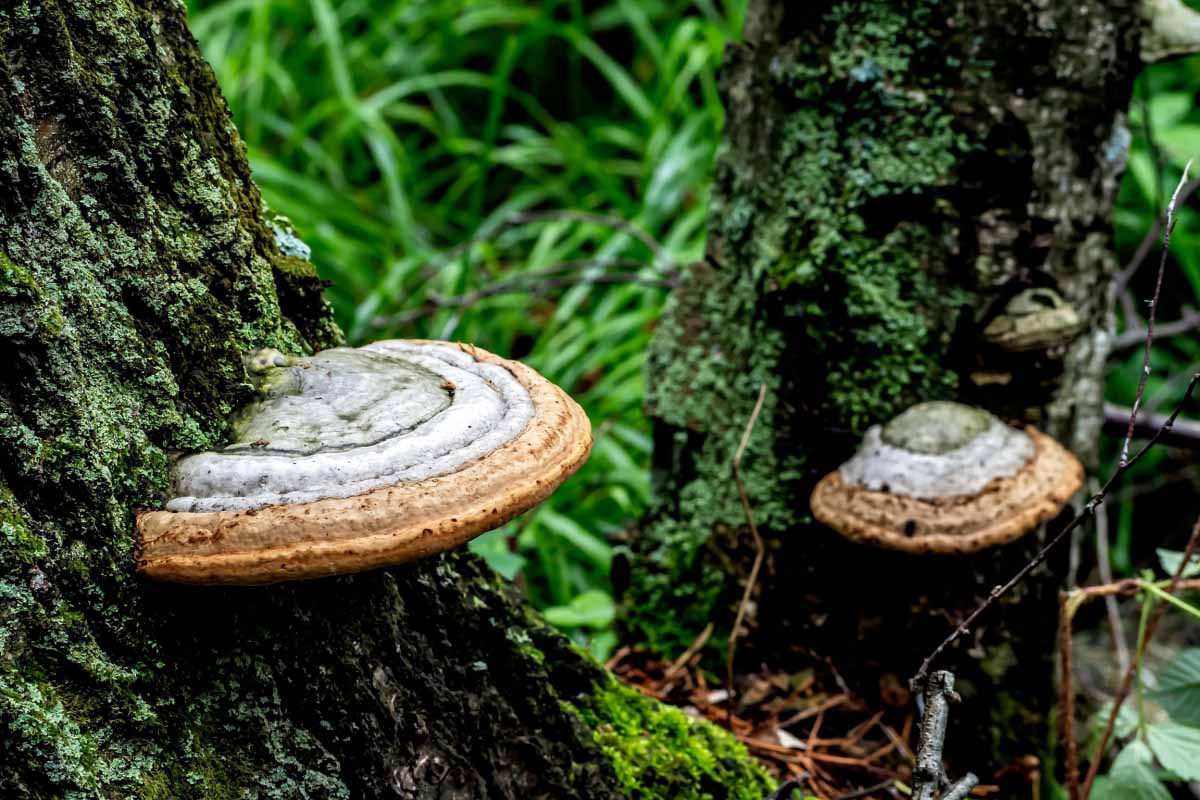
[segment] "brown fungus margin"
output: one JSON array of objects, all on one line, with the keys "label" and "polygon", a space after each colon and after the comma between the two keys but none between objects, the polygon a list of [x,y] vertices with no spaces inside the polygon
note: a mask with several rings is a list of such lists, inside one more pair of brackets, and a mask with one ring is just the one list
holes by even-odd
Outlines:
[{"label": "brown fungus margin", "polygon": [[1016,474],[993,479],[977,494],[922,499],[848,484],[837,469],[824,477],[815,487],[809,501],[815,518],[852,541],[911,553],[968,554],[1015,541],[1058,514],[1083,483],[1083,466],[1069,450],[1031,425],[1024,429],[1034,442],[1034,454]]},{"label": "brown fungus margin", "polygon": [[449,550],[503,524],[541,502],[586,461],[593,443],[587,414],[565,392],[531,368],[470,345],[458,345],[477,360],[505,367],[530,394],[535,414],[522,433],[499,448],[450,474],[378,488],[355,496],[229,512],[143,512],[137,516],[138,548],[136,564],[139,573],[156,580],[195,584],[256,585],[345,574],[408,562]]}]

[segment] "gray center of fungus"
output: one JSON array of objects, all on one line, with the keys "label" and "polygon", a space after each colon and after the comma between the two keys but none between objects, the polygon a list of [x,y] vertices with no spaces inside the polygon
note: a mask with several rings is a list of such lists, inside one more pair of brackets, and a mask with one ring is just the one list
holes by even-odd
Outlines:
[{"label": "gray center of fungus", "polygon": [[920,403],[908,409],[883,426],[882,440],[890,445],[912,452],[935,455],[949,452],[965,445],[989,428],[994,418],[985,411],[958,403],[941,401]]},{"label": "gray center of fungus", "polygon": [[340,348],[326,351],[313,358],[291,360],[265,383],[265,398],[242,411],[235,425],[235,441],[223,451],[229,453],[242,451],[304,455],[367,446],[411,430],[450,406],[453,396],[440,375],[394,355]]},{"label": "gray center of fungus", "polygon": [[255,372],[264,398],[244,409],[235,424],[236,440],[224,450],[190,455],[177,462],[174,473],[175,496],[165,506],[172,511],[229,511],[355,495],[384,486],[448,474],[489,453],[519,435],[533,415],[533,405],[527,391],[506,368],[477,361],[454,345],[387,341],[357,349],[335,348],[310,358],[290,359],[274,354],[247,359],[248,368]]},{"label": "gray center of fungus", "polygon": [[978,494],[991,480],[1016,474],[1034,455],[1034,443],[1026,432],[1009,427],[986,411],[955,403],[935,402],[914,406],[884,426],[875,426],[868,430],[858,452],[839,469],[846,484],[923,499]]}]

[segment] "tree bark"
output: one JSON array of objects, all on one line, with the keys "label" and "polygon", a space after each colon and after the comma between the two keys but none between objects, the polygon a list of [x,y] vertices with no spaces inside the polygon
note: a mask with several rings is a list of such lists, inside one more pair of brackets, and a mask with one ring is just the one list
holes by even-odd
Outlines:
[{"label": "tree bark", "polygon": [[[713,191],[707,259],[691,269],[656,330],[649,368],[649,408],[656,425],[657,502],[631,548],[624,617],[630,632],[668,654],[681,651],[709,620],[731,624],[754,553],[729,466],[761,384],[768,394],[740,469],[769,553],[749,617],[744,664],[766,659],[783,668],[814,656],[828,657],[857,691],[878,704],[886,686],[903,686],[925,656],[990,589],[1014,573],[1041,542],[1041,534],[970,557],[909,556],[851,544],[811,520],[806,499],[816,481],[851,455],[865,429],[922,400],[957,399],[983,406],[1010,421],[1037,424],[1096,466],[1105,360],[1111,331],[1111,212],[1129,138],[1123,119],[1138,61],[1139,3],[1119,1],[919,0],[798,3],[751,0],[743,43],[729,48],[721,80],[728,124]],[[942,666],[954,670],[965,702],[956,709],[947,755],[981,774],[1045,747],[1051,695],[1055,597],[1063,564],[1041,568],[954,648]],[[982,329],[1019,290],[1043,286],[1057,290],[1086,323],[1085,332],[1059,348],[1009,355],[985,343]]]},{"label": "tree bark", "polygon": [[0,5],[0,390],[0,791],[3,798],[471,798],[762,797],[767,781],[732,738],[616,685],[612,678],[543,623],[478,560],[459,553],[373,574],[245,590],[150,585],[133,575],[133,513],[163,502],[171,453],[220,445],[232,411],[251,396],[240,356],[264,345],[303,354],[340,342],[313,265],[280,252],[263,205],[223,99],[185,24],[182,4],[165,0],[16,0]]}]

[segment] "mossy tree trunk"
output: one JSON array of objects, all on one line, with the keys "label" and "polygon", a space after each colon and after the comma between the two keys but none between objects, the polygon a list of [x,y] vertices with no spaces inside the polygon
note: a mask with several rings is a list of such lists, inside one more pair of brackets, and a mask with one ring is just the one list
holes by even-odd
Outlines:
[{"label": "mossy tree trunk", "polygon": [[[649,369],[649,407],[656,424],[657,504],[632,547],[626,602],[628,628],[663,652],[678,654],[710,619],[729,627],[754,554],[729,465],[762,383],[768,395],[741,467],[757,521],[770,551],[752,610],[744,663],[796,664],[805,654],[828,655],[858,691],[878,703],[881,686],[903,686],[926,654],[995,585],[1013,573],[1039,544],[1039,535],[971,557],[908,556],[851,544],[812,521],[806,500],[816,480],[850,456],[865,429],[922,400],[957,399],[987,407],[1005,419],[1040,425],[1095,467],[1101,418],[1103,373],[1110,331],[1111,212],[1129,138],[1123,117],[1139,62],[1140,4],[1124,0],[957,0],[865,0],[809,3],[751,0],[743,43],[729,48],[722,80],[728,124],[713,191],[707,259],[693,267],[657,329]],[[951,758],[982,772],[1043,748],[1049,736],[1057,565],[1037,572],[953,650],[942,665],[956,670],[966,703],[956,710]],[[1087,323],[1083,334],[1061,347],[1009,356],[986,345],[981,330],[1017,291],[1040,286],[1055,288]]]},{"label": "mossy tree trunk", "polygon": [[134,577],[134,511],[162,503],[170,453],[220,444],[231,412],[251,395],[240,355],[264,345],[302,354],[339,341],[312,265],[280,252],[219,89],[186,27],[182,3],[166,0],[17,0],[0,4],[0,508],[0,796],[7,798],[558,798],[763,796],[766,781],[735,742],[615,684],[607,674],[543,624],[477,560],[457,554],[405,568],[293,585],[237,590],[152,585]]}]

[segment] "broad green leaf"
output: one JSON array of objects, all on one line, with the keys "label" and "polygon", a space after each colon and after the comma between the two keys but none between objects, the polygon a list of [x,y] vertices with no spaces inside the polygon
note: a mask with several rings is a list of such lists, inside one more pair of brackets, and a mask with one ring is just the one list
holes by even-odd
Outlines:
[{"label": "broad green leaf", "polygon": [[508,580],[512,581],[525,566],[528,560],[522,556],[510,550],[507,536],[504,530],[496,530],[474,539],[469,546],[470,550],[483,558],[491,568]]},{"label": "broad green leaf", "polygon": [[1180,652],[1174,659],[1160,674],[1157,689],[1148,696],[1163,707],[1174,721],[1186,725],[1200,727],[1200,648],[1190,648]]},{"label": "broad green leaf", "polygon": [[[1183,552],[1158,548],[1156,552],[1159,560],[1165,572],[1169,575],[1173,576],[1179,568],[1183,556]],[[1185,578],[1195,577],[1200,574],[1200,555],[1194,554],[1181,575]]]},{"label": "broad green leaf", "polygon": [[[1122,705],[1117,717],[1113,733],[1114,737],[1119,740],[1129,737],[1137,728],[1138,720],[1136,712],[1128,702]],[[1093,751],[1105,726],[1111,711],[1112,705],[1111,701],[1101,706],[1091,718],[1088,725],[1089,740],[1088,751]]]},{"label": "broad green leaf", "polygon": [[589,627],[595,629],[607,628],[614,620],[614,606],[610,594],[600,590],[588,590],[576,596],[566,605],[549,607],[543,612],[546,619],[554,625],[561,628]]},{"label": "broad green leaf", "polygon": [[1171,795],[1155,775],[1152,768],[1152,753],[1142,741],[1135,741],[1127,745],[1117,757],[1108,774],[1097,780],[1090,796],[1092,800],[1171,800]]},{"label": "broad green leaf", "polygon": [[1146,734],[1150,748],[1164,768],[1181,779],[1191,781],[1200,780],[1200,728],[1193,727],[1169,721],[1150,725],[1146,729]]}]

